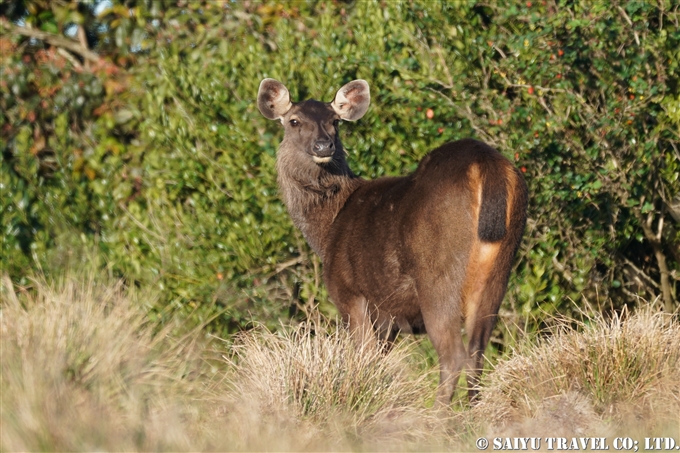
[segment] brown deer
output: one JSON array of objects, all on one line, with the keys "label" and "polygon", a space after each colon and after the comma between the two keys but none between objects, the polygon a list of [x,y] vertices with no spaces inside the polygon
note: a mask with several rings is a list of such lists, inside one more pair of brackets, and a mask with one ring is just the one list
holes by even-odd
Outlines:
[{"label": "brown deer", "polygon": [[[496,321],[498,310],[506,291],[513,260],[525,227],[527,203],[527,187],[521,175],[508,159],[484,143],[470,139],[445,144],[426,155],[413,174],[403,177],[390,177],[368,180],[355,176],[348,166],[338,132],[340,120],[356,121],[366,113],[370,100],[369,86],[365,80],[355,80],[342,87],[330,104],[313,100],[292,103],[286,86],[273,79],[264,79],[259,86],[258,108],[266,118],[281,121],[284,127],[284,137],[277,154],[278,181],[282,197],[294,223],[323,262],[324,281],[332,300],[359,341],[372,341],[374,330],[392,342],[398,332],[428,333],[440,361],[440,382],[437,393],[437,403],[449,405],[461,372],[466,365],[470,400],[475,399],[483,366],[483,355]],[[467,352],[461,332],[464,323],[468,339]]]}]

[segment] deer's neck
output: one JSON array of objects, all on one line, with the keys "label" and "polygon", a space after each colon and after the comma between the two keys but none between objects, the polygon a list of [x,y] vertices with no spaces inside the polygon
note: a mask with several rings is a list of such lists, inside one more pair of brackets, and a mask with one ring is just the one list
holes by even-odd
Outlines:
[{"label": "deer's neck", "polygon": [[285,154],[280,154],[277,160],[278,174],[278,182],[283,200],[295,225],[303,234],[308,243],[320,257],[323,263],[325,257],[329,232],[333,222],[351,194],[361,185],[362,179],[357,177],[353,174],[344,160],[321,166],[307,161],[294,163],[287,159]]}]

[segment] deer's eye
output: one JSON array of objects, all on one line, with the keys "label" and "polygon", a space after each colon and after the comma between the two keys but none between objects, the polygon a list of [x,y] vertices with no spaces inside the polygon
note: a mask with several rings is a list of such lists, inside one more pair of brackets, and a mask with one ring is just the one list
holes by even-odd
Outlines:
[{"label": "deer's eye", "polygon": [[300,123],[297,119],[293,119],[289,121],[290,125],[294,127],[298,127],[300,124]]},{"label": "deer's eye", "polygon": [[333,126],[336,128],[338,128],[340,121],[341,120],[334,120],[333,122]]}]

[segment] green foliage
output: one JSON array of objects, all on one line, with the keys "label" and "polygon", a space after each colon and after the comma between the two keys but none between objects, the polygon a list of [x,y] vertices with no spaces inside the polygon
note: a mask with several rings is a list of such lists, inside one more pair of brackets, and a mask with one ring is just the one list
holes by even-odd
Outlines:
[{"label": "green foliage", "polygon": [[[31,267],[56,268],[65,254],[96,248],[113,272],[137,284],[156,287],[162,295],[153,312],[163,320],[175,313],[226,334],[257,320],[275,329],[278,318],[304,313],[313,302],[332,312],[320,282],[320,265],[293,227],[276,193],[275,155],[282,133],[278,124],[262,119],[254,103],[260,79],[274,76],[288,86],[294,99],[315,98],[329,101],[341,85],[358,77],[370,81],[373,106],[360,122],[341,126],[352,169],[366,178],[409,173],[429,150],[447,141],[473,136],[493,144],[523,170],[531,191],[529,223],[509,292],[508,322],[522,325],[549,312],[570,310],[566,297],[635,304],[638,296],[662,295],[667,310],[677,307],[680,253],[680,229],[669,208],[680,193],[680,90],[678,79],[680,13],[669,4],[633,3],[616,8],[583,3],[519,2],[508,7],[428,2],[269,3],[193,2],[114,2],[101,12],[96,4],[23,0],[0,6],[2,61],[0,86],[2,165],[2,267],[20,281]],[[17,23],[29,25],[98,52],[96,62],[50,38],[28,38]]]}]

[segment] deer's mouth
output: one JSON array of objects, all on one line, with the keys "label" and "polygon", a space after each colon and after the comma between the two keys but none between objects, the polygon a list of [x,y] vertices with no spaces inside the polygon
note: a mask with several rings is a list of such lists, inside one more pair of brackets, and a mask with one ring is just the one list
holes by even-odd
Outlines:
[{"label": "deer's mouth", "polygon": [[332,155],[328,156],[322,156],[324,157],[313,155],[312,157],[315,163],[320,164],[327,163],[331,161],[333,156]]}]

